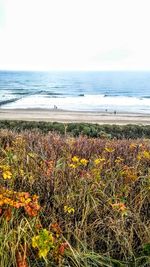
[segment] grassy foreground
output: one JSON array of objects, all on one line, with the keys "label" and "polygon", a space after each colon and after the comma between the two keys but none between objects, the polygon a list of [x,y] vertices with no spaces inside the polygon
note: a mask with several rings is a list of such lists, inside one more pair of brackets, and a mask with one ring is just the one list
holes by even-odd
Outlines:
[{"label": "grassy foreground", "polygon": [[131,267],[150,266],[150,140],[130,140],[124,139],[120,140],[93,138],[82,136],[76,137],[64,136],[54,133],[43,134],[39,132],[24,131],[19,133],[8,130],[0,130],[0,267],[29,267],[40,266],[83,267],[88,266]]}]

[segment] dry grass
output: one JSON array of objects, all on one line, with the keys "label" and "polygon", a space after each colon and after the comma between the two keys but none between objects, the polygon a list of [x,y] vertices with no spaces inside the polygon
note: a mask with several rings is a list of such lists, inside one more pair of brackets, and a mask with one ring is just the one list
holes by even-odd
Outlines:
[{"label": "dry grass", "polygon": [[[35,193],[39,197],[40,211],[31,205],[33,210],[29,211],[24,203],[18,208],[6,202],[1,205],[1,209],[0,263],[1,267],[18,266],[16,253],[26,249],[25,257],[27,266],[98,266],[150,266],[150,150],[150,140],[119,140],[93,139],[81,136],[77,138],[49,133],[45,135],[37,132],[26,132],[18,133],[4,130],[0,132],[0,186],[4,189],[8,188],[15,192],[28,192],[31,199]],[[45,256],[39,256],[40,247],[32,245],[33,237],[43,238],[43,229],[47,230],[54,238],[51,246],[49,238],[49,248]],[[12,211],[8,219],[8,210],[11,206]]]}]

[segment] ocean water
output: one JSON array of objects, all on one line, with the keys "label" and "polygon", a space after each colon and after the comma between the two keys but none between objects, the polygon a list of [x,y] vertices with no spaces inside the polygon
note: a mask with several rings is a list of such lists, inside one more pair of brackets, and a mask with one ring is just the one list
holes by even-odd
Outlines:
[{"label": "ocean water", "polygon": [[55,105],[58,109],[77,111],[85,111],[114,112],[115,110],[118,112],[126,112],[145,113],[150,114],[150,72],[40,72],[8,71],[0,71],[0,108],[15,109],[39,108],[48,109],[53,109]]}]

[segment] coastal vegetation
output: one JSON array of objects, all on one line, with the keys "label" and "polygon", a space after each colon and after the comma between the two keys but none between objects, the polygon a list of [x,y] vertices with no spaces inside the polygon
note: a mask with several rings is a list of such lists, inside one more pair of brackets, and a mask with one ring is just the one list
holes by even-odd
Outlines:
[{"label": "coastal vegetation", "polygon": [[150,125],[135,125],[131,124],[125,125],[118,125],[112,124],[114,125],[107,124],[99,125],[101,124],[83,123],[66,123],[52,122],[38,121],[40,122],[34,121],[29,121],[7,120],[1,120],[0,123],[0,129],[7,129],[14,130],[18,132],[22,131],[23,130],[33,130],[42,132],[40,133],[56,132],[60,134],[69,134],[75,137],[81,135],[81,134],[89,137],[93,137],[96,138],[96,137],[113,139],[114,138],[121,139],[128,138],[126,139],[132,138],[130,139],[145,138],[150,138]]},{"label": "coastal vegetation", "polygon": [[[0,121],[0,142],[0,267],[54,267],[58,266],[63,267],[146,267],[150,266],[150,140],[145,138],[134,139],[137,137],[149,137],[150,126],[130,126],[75,124],[43,123],[4,121]],[[63,135],[60,134],[62,128]]]}]

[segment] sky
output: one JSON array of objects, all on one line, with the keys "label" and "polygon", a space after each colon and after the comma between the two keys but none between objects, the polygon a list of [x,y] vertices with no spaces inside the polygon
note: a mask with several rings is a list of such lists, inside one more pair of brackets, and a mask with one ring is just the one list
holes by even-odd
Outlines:
[{"label": "sky", "polygon": [[87,70],[94,70],[150,70],[150,14],[150,0],[0,0],[0,69],[3,70]]}]

